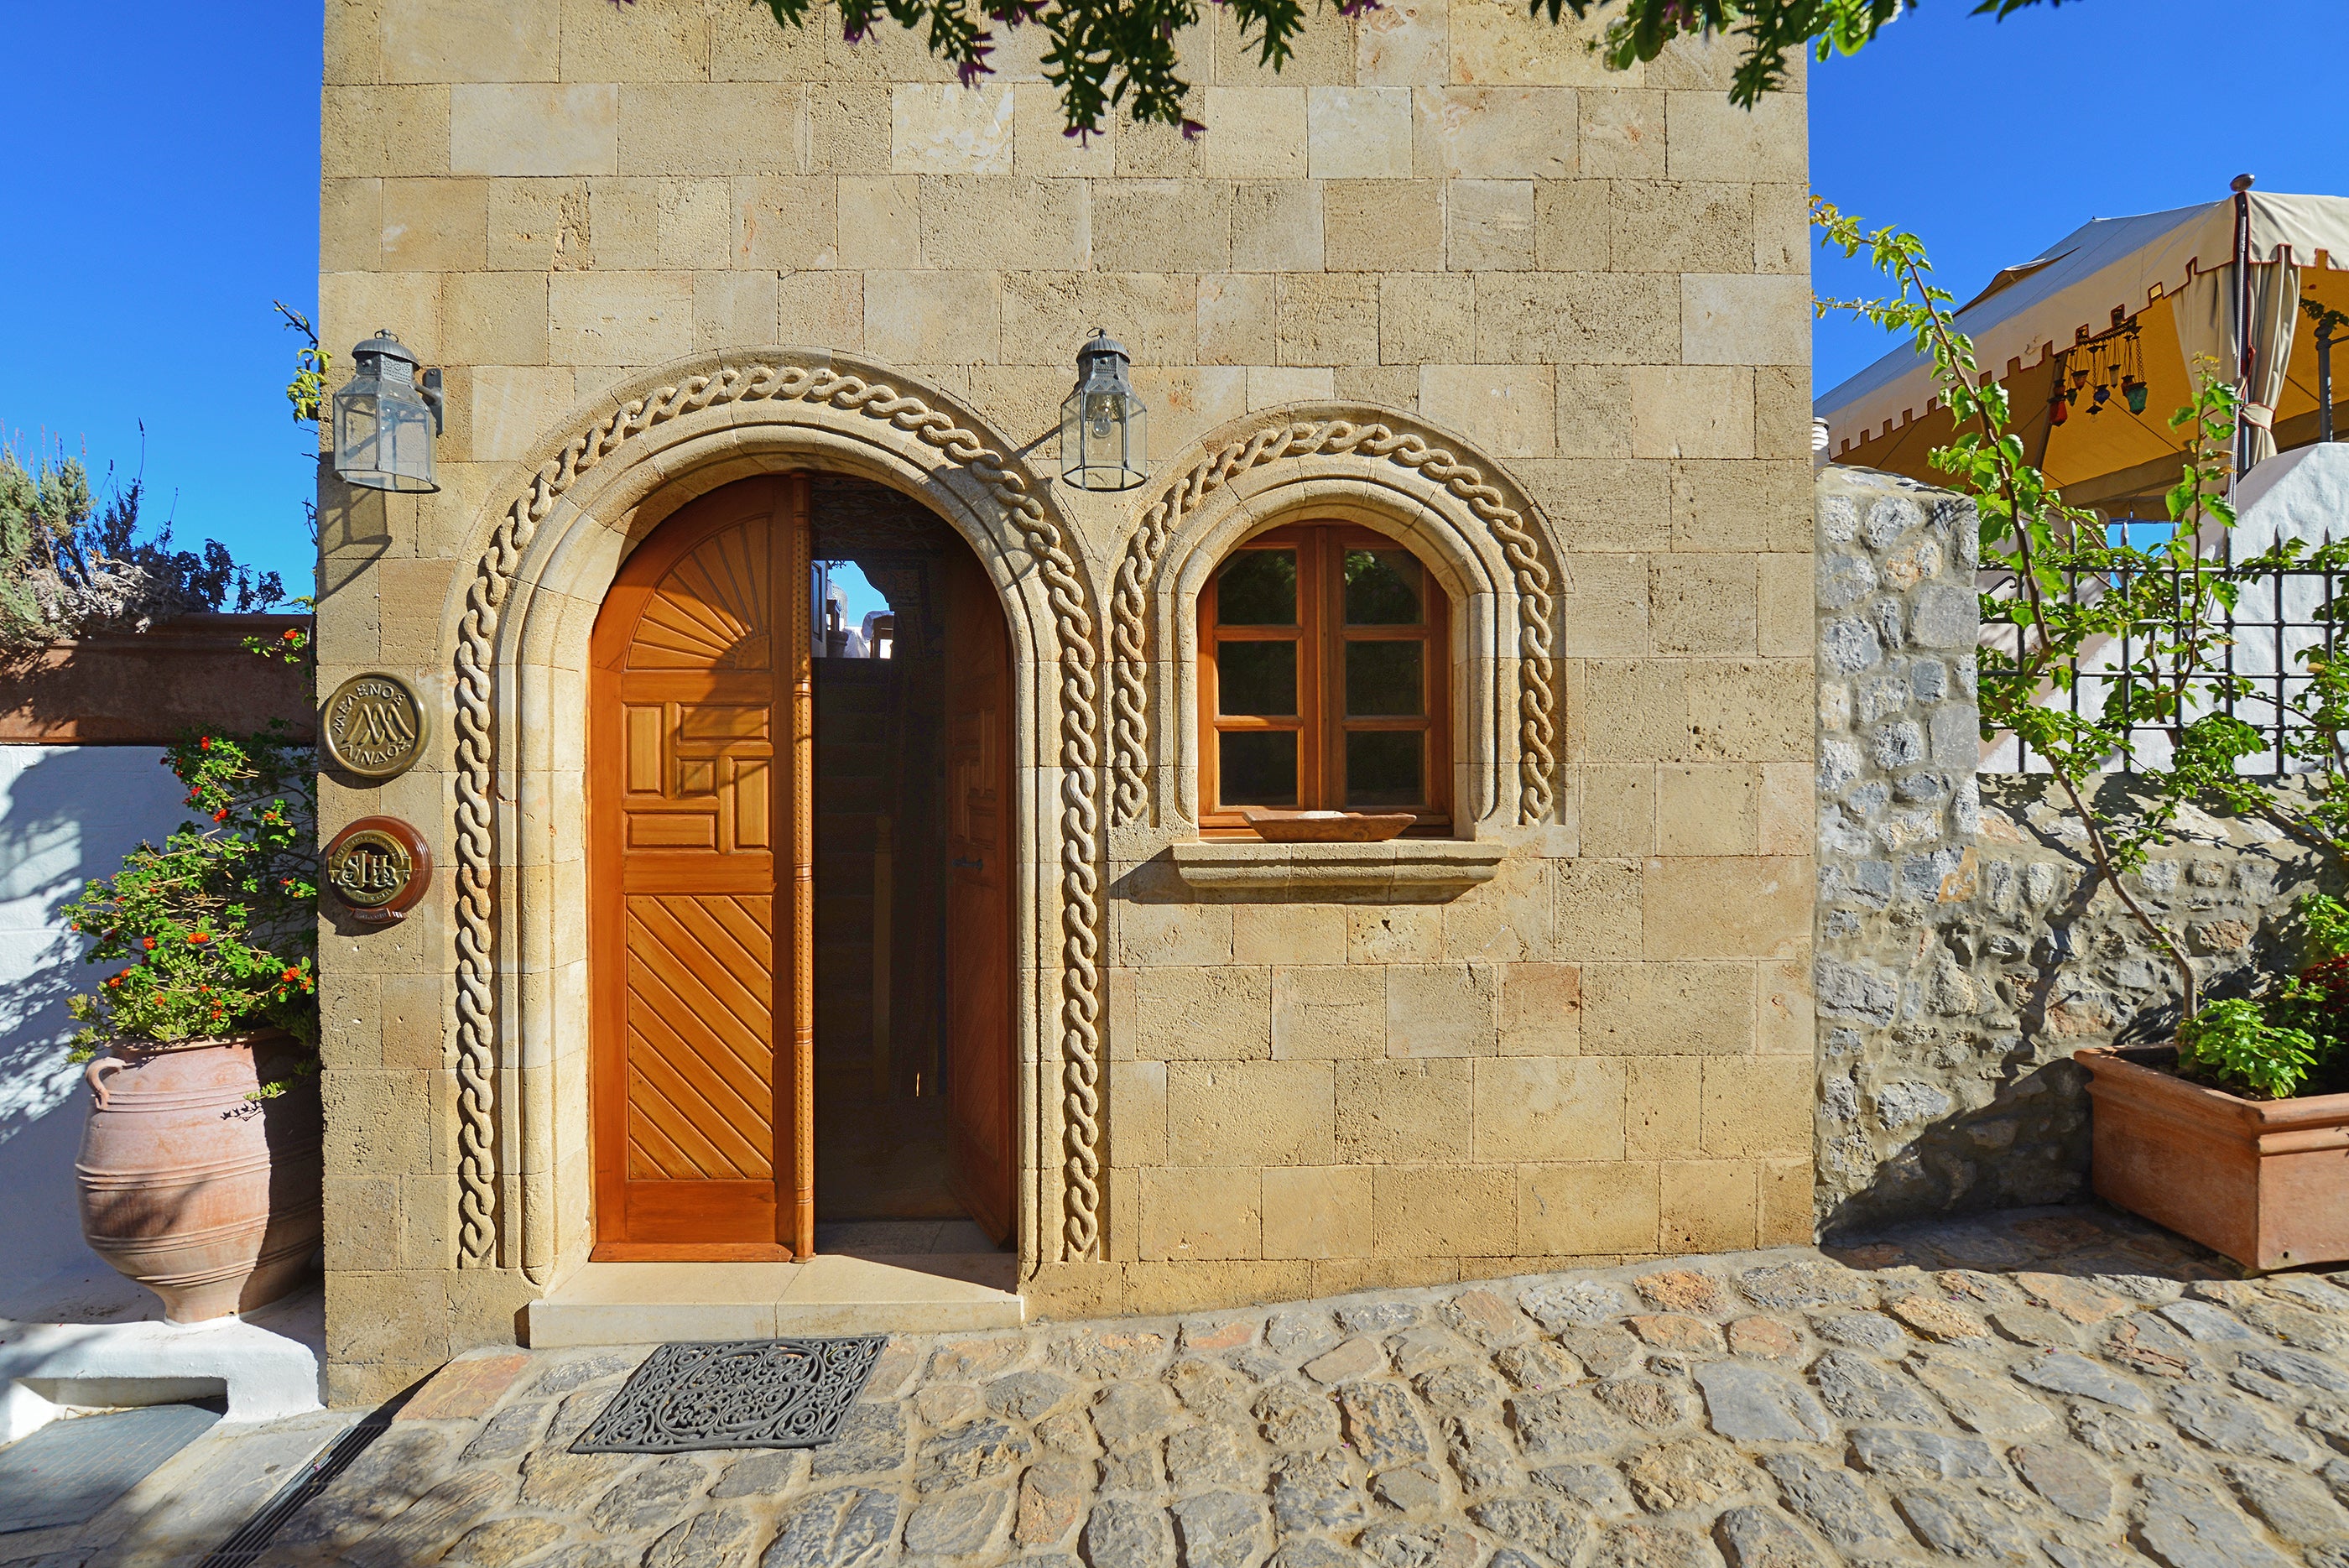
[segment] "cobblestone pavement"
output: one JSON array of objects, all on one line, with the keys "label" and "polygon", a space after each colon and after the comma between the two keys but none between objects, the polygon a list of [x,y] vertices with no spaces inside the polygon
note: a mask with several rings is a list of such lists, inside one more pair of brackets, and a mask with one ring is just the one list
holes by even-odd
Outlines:
[{"label": "cobblestone pavement", "polygon": [[845,1568],[902,1563],[1119,1568],[1808,1568],[1946,1562],[2095,1568],[2148,1558],[2169,1568],[2349,1567],[2349,1273],[2242,1280],[2206,1252],[2107,1211],[2068,1208],[1899,1231],[1881,1241],[1356,1296],[1243,1312],[894,1340],[839,1441],[823,1449],[642,1457],[566,1453],[643,1351],[485,1355],[444,1368],[355,1468],[284,1530],[264,1562],[504,1568]]}]

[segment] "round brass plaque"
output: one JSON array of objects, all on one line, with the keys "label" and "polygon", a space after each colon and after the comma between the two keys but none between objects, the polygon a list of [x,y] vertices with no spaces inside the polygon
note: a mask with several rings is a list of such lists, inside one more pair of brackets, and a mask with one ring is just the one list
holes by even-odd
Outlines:
[{"label": "round brass plaque", "polygon": [[403,772],[421,755],[427,737],[428,712],[414,689],[399,677],[376,672],[353,677],[337,688],[324,707],[320,732],[331,760],[344,771],[369,779],[388,779]]},{"label": "round brass plaque", "polygon": [[373,816],[357,819],[336,836],[324,855],[326,888],[364,920],[398,919],[420,898],[430,879],[431,862],[429,847],[411,826],[394,817]]}]

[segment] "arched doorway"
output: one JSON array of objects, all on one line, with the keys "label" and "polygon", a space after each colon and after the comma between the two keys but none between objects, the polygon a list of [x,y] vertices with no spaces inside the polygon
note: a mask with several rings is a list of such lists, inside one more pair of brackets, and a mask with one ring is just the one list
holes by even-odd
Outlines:
[{"label": "arched doorway", "polygon": [[[982,566],[952,529],[914,502],[870,483],[798,473],[737,482],[684,506],[635,549],[606,595],[591,641],[587,763],[590,1095],[598,1261],[789,1259],[816,1251],[820,1220],[925,1221],[968,1216],[999,1244],[1009,1233],[1012,1138],[1010,656],[1003,613]],[[817,602],[815,561],[864,557],[889,592],[897,628],[886,659],[849,659]]]}]

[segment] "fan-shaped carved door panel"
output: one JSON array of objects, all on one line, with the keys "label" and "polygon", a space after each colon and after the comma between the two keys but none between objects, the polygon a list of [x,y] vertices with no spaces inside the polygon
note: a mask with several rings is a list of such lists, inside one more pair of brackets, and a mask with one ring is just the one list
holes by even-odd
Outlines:
[{"label": "fan-shaped carved door panel", "polygon": [[669,518],[625,564],[601,610],[591,643],[588,778],[592,1135],[596,1175],[596,1258],[788,1259],[812,1251],[812,1045],[807,937],[812,922],[812,822],[809,805],[808,483],[801,475],[729,485]]}]

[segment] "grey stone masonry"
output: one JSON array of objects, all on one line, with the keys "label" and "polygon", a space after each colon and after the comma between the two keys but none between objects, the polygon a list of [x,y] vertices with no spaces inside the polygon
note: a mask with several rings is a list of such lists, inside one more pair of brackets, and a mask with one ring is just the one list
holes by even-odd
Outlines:
[{"label": "grey stone masonry", "polygon": [[[1816,979],[1819,1009],[1816,1213],[1823,1228],[1941,1206],[1920,1194],[1876,1194],[1886,1164],[1922,1158],[1903,1136],[1955,1107],[1947,1076],[1970,1066],[1982,1042],[1970,1037],[1949,1044],[1914,1022],[1937,1012],[1950,981],[1971,957],[1968,930],[1980,877],[1976,663],[1977,516],[1971,504],[1954,494],[1868,470],[1830,466],[1817,475],[1818,877]],[[1922,1184],[1943,1199],[1950,1183],[1934,1176]]]},{"label": "grey stone masonry", "polygon": [[[2091,862],[2084,826],[2048,775],[1976,775],[1976,514],[1963,498],[1869,471],[1831,467],[1818,474],[1819,861],[1816,975],[1817,1005],[1816,1216],[1826,1235],[1938,1213],[2064,1201],[2087,1190],[2089,1109],[2074,1052],[2086,1046],[2165,1041],[2174,1032],[2181,987],[2174,969]],[[2302,891],[2341,885],[2322,852],[2289,831],[2294,781],[2264,786],[2273,809],[2240,815],[2185,808],[2175,840],[2126,877],[2128,891],[2186,949],[2206,996],[2242,995],[2256,975],[2292,962],[2289,907]],[[2132,815],[2140,780],[2111,774],[2093,781],[2093,800],[2107,818]]]}]

